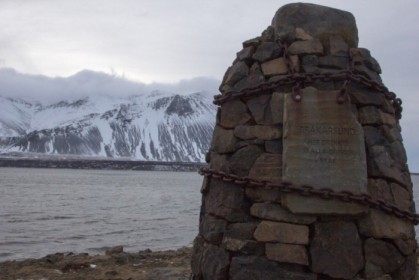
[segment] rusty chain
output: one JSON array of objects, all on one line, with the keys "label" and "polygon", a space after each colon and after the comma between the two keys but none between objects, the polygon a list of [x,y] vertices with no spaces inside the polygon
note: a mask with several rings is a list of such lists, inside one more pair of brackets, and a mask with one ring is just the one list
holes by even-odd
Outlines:
[{"label": "rusty chain", "polygon": [[386,213],[409,221],[416,225],[419,224],[419,215],[403,210],[392,204],[390,204],[380,199],[374,199],[370,194],[360,194],[349,191],[336,191],[329,188],[322,188],[318,189],[307,185],[296,185],[290,182],[273,183],[269,181],[253,179],[248,177],[242,177],[232,174],[228,174],[224,172],[206,168],[201,168],[199,172],[201,175],[226,182],[233,183],[237,185],[252,187],[262,187],[268,189],[276,189],[282,193],[291,193],[309,197],[318,197],[326,200],[333,199],[337,199],[344,202],[360,204],[361,205],[365,205],[375,209],[380,210]]},{"label": "rusty chain", "polygon": [[339,81],[344,83],[336,100],[341,103],[345,100],[345,96],[347,93],[347,87],[350,81],[359,84],[360,84],[384,94],[385,98],[391,102],[395,110],[395,115],[397,119],[401,119],[402,106],[402,100],[397,97],[395,93],[389,91],[383,84],[359,74],[354,73],[353,66],[350,60],[348,69],[334,72],[318,73],[296,73],[286,47],[284,47],[284,52],[283,57],[288,68],[288,74],[274,77],[272,81],[257,84],[257,85],[240,90],[231,90],[226,92],[226,93],[214,96],[214,101],[212,102],[216,105],[221,105],[226,102],[238,98],[245,98],[254,95],[258,95],[271,92],[285,85],[294,85],[292,92],[292,97],[297,102],[301,100],[300,89],[304,86],[311,84],[316,81],[328,82],[332,81],[335,82]]}]

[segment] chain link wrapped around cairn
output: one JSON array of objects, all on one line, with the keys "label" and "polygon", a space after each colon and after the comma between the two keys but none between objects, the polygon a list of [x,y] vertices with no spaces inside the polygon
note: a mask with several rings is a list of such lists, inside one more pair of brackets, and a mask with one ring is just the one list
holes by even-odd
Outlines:
[{"label": "chain link wrapped around cairn", "polygon": [[331,199],[337,199],[344,202],[366,205],[372,208],[380,210],[386,213],[409,221],[416,225],[419,224],[419,215],[406,211],[400,209],[394,205],[388,203],[380,199],[374,199],[368,194],[359,194],[348,191],[337,191],[327,188],[323,188],[317,189],[311,186],[305,185],[296,185],[290,182],[283,181],[283,182],[277,184],[264,180],[259,180],[246,177],[240,177],[236,175],[210,169],[206,168],[201,168],[199,174],[209,178],[220,180],[238,185],[250,187],[261,187],[267,189],[276,189],[282,193],[291,193],[309,197],[317,197],[328,200]]},{"label": "chain link wrapped around cairn", "polygon": [[343,70],[333,73],[323,73],[319,74],[315,73],[296,73],[293,68],[291,59],[288,52],[288,48],[284,44],[284,52],[283,56],[286,62],[288,69],[288,74],[275,77],[274,81],[262,83],[256,85],[239,91],[233,90],[228,91],[224,94],[216,95],[213,102],[216,105],[220,105],[226,102],[237,98],[248,97],[254,95],[259,95],[269,93],[276,90],[282,86],[287,85],[294,85],[292,92],[294,101],[299,102],[301,99],[300,90],[302,86],[307,86],[315,81],[330,82],[342,81],[343,85],[337,100],[341,104],[344,100],[349,82],[360,84],[377,91],[383,94],[387,100],[390,100],[395,110],[395,116],[398,120],[401,119],[402,107],[402,100],[396,96],[395,92],[390,92],[385,86],[378,82],[368,78],[360,74],[355,74],[353,70],[354,66],[352,61],[350,61],[348,69]]}]

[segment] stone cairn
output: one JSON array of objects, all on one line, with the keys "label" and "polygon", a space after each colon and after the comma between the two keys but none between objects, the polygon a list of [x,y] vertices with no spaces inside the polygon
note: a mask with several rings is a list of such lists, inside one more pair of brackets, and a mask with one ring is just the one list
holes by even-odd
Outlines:
[{"label": "stone cairn", "polygon": [[380,66],[367,49],[357,47],[358,37],[354,18],[351,13],[317,5],[297,3],[284,6],[278,10],[270,26],[259,37],[245,41],[232,66],[228,68],[214,102],[219,106],[211,148],[207,155],[208,168],[200,170],[205,179],[201,191],[203,196],[198,235],[194,241],[192,261],[192,279],[229,280],[267,279],[299,280],[306,279],[414,279],[416,271],[416,246],[414,225],[418,222],[412,196],[412,185],[400,131],[401,101],[382,84]]}]

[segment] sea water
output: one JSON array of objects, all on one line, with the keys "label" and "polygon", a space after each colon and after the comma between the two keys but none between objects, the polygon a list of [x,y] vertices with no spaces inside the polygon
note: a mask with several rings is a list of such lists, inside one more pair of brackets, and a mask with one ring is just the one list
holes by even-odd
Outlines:
[{"label": "sea water", "polygon": [[[111,170],[38,169],[34,168],[0,168],[0,261],[8,259],[37,258],[56,252],[93,253],[102,253],[109,247],[122,244],[126,251],[133,252],[146,249],[157,250],[175,249],[184,246],[191,246],[198,229],[199,209],[201,202],[200,188],[203,180],[196,172],[121,171]],[[419,176],[413,174],[414,196],[417,205],[419,205]]]},{"label": "sea water", "polygon": [[199,210],[201,199],[200,189],[203,179],[195,172],[122,171],[112,170],[94,170],[15,168],[0,168],[0,260],[40,257],[56,252],[93,253],[102,253],[108,246],[123,245],[125,250],[133,252],[146,249],[159,250],[173,249],[185,246],[191,246],[193,239],[197,235]]}]

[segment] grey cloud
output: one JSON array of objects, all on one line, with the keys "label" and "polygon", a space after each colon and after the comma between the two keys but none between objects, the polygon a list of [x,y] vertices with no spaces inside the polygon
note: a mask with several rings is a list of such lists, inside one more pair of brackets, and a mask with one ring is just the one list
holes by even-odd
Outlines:
[{"label": "grey cloud", "polygon": [[169,84],[167,83],[159,83],[147,84],[131,81],[120,76],[87,70],[81,71],[67,78],[59,77],[53,78],[41,75],[22,74],[11,68],[0,68],[0,95],[7,97],[27,99],[44,103],[66,99],[73,99],[93,95],[128,96],[148,93],[157,90],[164,92],[176,94],[186,94],[200,91],[204,91],[210,94],[216,94],[219,81],[215,79],[206,77],[199,77]]}]

